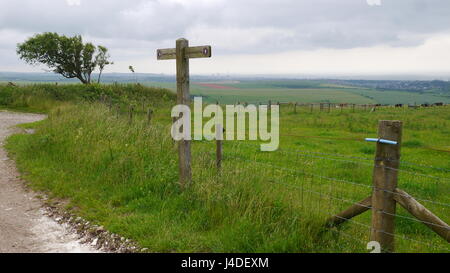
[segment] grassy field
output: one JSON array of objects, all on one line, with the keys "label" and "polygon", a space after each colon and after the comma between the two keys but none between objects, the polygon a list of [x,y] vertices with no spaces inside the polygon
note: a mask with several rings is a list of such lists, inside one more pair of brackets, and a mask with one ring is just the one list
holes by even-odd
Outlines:
[{"label": "grassy field", "polygon": [[[366,245],[369,240],[370,213],[359,216],[337,229],[328,229],[323,226],[327,217],[370,195],[375,144],[363,142],[365,137],[376,137],[378,119],[395,119],[404,121],[404,135],[399,186],[415,197],[446,222],[450,222],[450,107],[411,109],[380,108],[375,112],[358,110],[354,113],[349,109],[310,113],[309,108],[298,108],[295,114],[292,107],[281,106],[281,150],[270,153],[259,152],[258,143],[249,141],[225,142],[223,167],[220,173],[214,167],[214,143],[203,141],[193,141],[193,186],[182,192],[178,184],[176,146],[170,137],[170,107],[174,102],[173,95],[162,90],[131,86],[96,86],[94,90],[77,85],[69,92],[58,87],[36,85],[23,88],[0,87],[0,104],[6,107],[47,111],[50,117],[44,122],[28,125],[37,129],[34,135],[15,135],[8,140],[7,148],[16,159],[20,169],[33,188],[47,193],[54,198],[69,200],[68,209],[85,218],[123,236],[133,239],[151,251],[162,252],[367,252]],[[396,220],[396,246],[398,252],[450,252],[448,244],[421,223],[412,220],[404,210],[400,208]],[[121,109],[97,102],[103,93],[110,95]],[[131,124],[126,112],[129,104],[135,104],[138,112]],[[140,111],[143,102],[142,110],[152,108],[155,114],[151,125],[147,123],[145,111]],[[67,92],[71,94],[79,90],[75,97],[60,97]]]},{"label": "grassy field", "polygon": [[[191,94],[201,96],[208,102],[214,102],[218,101],[223,104],[233,104],[237,102],[244,102],[253,103],[266,102],[271,99],[274,102],[323,103],[344,103],[367,104],[416,104],[441,102],[450,103],[450,96],[432,92],[426,92],[422,93],[390,90],[385,91],[366,88],[337,85],[325,83],[318,81],[296,80],[256,80],[252,81],[248,80],[246,81],[238,81],[220,82],[216,83],[222,88],[215,88],[204,86],[194,82],[191,86]],[[176,87],[175,83],[165,82],[147,82],[143,85],[166,88],[174,91]]]}]

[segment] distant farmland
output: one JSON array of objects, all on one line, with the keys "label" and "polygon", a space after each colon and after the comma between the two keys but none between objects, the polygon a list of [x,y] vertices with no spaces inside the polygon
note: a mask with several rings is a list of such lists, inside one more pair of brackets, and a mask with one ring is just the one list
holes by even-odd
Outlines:
[{"label": "distant farmland", "polygon": [[[417,104],[441,102],[450,103],[450,94],[444,94],[432,91],[416,92],[389,90],[380,90],[369,88],[329,84],[325,82],[301,80],[253,80],[255,81],[228,82],[211,82],[193,83],[191,86],[191,95],[203,96],[206,101],[211,102],[229,103],[244,102],[253,103],[266,102],[271,99],[274,102],[323,103],[331,102],[329,103],[382,104],[395,104],[399,103],[408,104]],[[176,87],[175,83],[161,82],[147,82],[146,85],[168,88],[175,91]]]}]

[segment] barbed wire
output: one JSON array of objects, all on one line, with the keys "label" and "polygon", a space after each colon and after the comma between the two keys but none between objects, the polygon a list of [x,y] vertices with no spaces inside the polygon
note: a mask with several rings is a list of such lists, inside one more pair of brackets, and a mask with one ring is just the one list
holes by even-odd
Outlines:
[{"label": "barbed wire", "polygon": [[[279,148],[279,151],[283,151],[285,153],[289,153],[294,154],[292,153],[309,154],[313,154],[325,156],[330,156],[344,158],[361,160],[368,161],[374,161],[374,159],[373,158],[369,158],[361,157],[353,155],[347,155],[332,153],[328,153],[309,151],[305,151],[294,149]],[[450,169],[420,164],[407,161],[399,160],[382,159],[385,161],[392,162],[397,162],[401,164],[413,166],[438,170],[446,172],[450,172]],[[239,143],[236,145],[242,145],[252,147],[259,147],[259,144]],[[327,159],[332,159],[334,158],[324,157],[322,158]],[[349,162],[361,163],[359,162],[351,161]],[[337,160],[339,159],[335,159],[333,160]]]},{"label": "barbed wire", "polygon": [[[327,160],[345,162],[358,164],[373,167],[384,168],[406,173],[413,175],[415,175],[429,178],[441,180],[448,181],[450,182],[450,178],[434,176],[421,173],[414,172],[402,169],[394,168],[383,165],[382,166],[374,164],[360,162],[358,161],[346,160],[320,156],[314,155],[310,155],[309,152],[303,152],[299,151],[295,152],[286,151],[286,150],[280,148],[279,150],[281,153],[290,154],[294,154],[302,156],[325,159]],[[247,144],[246,144],[241,143],[237,145],[241,145],[251,147],[257,147],[257,145]],[[317,154],[328,155],[333,155],[335,154],[331,154],[321,153],[311,152],[311,153]],[[359,159],[363,159],[365,158],[355,157],[349,157],[348,158]],[[395,160],[385,160],[383,161],[395,162]],[[341,157],[347,157],[345,156],[341,155],[343,156]]]},{"label": "barbed wire", "polygon": [[[381,189],[377,188],[372,185],[367,185],[347,180],[339,179],[325,176],[319,175],[312,173],[308,173],[303,171],[297,170],[275,165],[271,163],[266,162],[262,162],[255,160],[248,160],[238,156],[234,156],[234,158],[236,158],[246,162],[260,164],[272,167],[278,169],[291,172],[299,173],[304,175],[308,175],[328,180],[338,182],[349,184],[362,187],[374,189],[401,196],[408,197],[410,196],[403,194],[385,189]],[[425,202],[437,205],[448,207],[450,207],[450,203],[444,203],[431,200],[422,198],[415,198],[416,200]]]}]

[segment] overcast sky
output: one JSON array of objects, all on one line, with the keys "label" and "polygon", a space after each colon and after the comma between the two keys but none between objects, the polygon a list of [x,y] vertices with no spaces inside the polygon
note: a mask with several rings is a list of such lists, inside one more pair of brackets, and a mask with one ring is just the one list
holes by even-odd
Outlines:
[{"label": "overcast sky", "polygon": [[175,70],[174,61],[156,61],[156,48],[173,47],[176,39],[182,37],[189,39],[191,45],[211,44],[213,48],[213,58],[191,60],[191,73],[198,74],[320,74],[415,74],[450,73],[450,1],[446,0],[125,0],[0,0],[0,71],[42,71],[42,67],[32,67],[19,60],[15,52],[16,44],[39,32],[54,32],[69,35],[81,34],[88,41],[109,47],[115,65],[108,67],[106,72],[128,72],[128,65],[133,65],[137,72],[173,74]]}]

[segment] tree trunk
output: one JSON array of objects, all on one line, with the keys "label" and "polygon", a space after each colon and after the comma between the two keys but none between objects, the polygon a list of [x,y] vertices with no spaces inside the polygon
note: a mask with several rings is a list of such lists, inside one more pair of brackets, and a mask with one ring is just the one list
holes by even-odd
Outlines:
[{"label": "tree trunk", "polygon": [[100,69],[100,70],[97,83],[100,83],[101,78],[103,69]]}]

